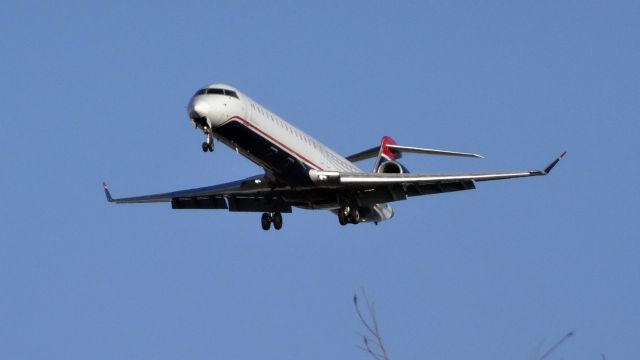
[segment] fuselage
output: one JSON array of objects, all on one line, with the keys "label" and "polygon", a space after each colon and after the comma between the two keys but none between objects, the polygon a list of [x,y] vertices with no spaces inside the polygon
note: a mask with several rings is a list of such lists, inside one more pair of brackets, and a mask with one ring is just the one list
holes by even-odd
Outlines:
[{"label": "fuselage", "polygon": [[308,178],[308,170],[316,170],[354,172],[363,172],[362,170],[320,142],[275,114],[246,95],[227,85],[219,84],[211,84],[206,89],[222,89],[234,92],[236,96],[231,95],[211,96],[212,94],[196,94],[190,102],[189,109],[191,115],[196,115],[201,108],[206,115],[206,121],[216,138],[232,148],[237,150],[260,166],[276,173],[285,173],[290,172],[292,167],[301,167]]},{"label": "fuselage", "polygon": [[[275,182],[274,186],[285,186],[294,187],[311,185],[310,171],[333,171],[353,173],[363,173],[364,171],[317,140],[231,86],[223,84],[211,84],[198,91],[191,99],[188,106],[189,117],[196,127],[211,132],[214,137],[265,169],[267,176]],[[392,209],[387,204],[377,204],[370,209],[377,214],[371,220],[380,221],[392,216]],[[309,207],[317,207],[334,208],[339,206],[339,200],[324,199],[322,204],[309,204]]]}]

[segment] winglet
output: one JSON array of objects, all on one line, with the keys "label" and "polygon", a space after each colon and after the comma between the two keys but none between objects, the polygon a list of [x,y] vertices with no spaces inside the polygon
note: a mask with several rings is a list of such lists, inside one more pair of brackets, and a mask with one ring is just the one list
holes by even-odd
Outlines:
[{"label": "winglet", "polygon": [[545,175],[551,172],[551,171],[561,159],[565,156],[567,152],[565,151],[561,154],[552,162],[543,170],[543,174]]},{"label": "winglet", "polygon": [[108,202],[113,202],[113,199],[109,190],[106,182],[103,181],[102,186],[103,184],[104,191]]}]

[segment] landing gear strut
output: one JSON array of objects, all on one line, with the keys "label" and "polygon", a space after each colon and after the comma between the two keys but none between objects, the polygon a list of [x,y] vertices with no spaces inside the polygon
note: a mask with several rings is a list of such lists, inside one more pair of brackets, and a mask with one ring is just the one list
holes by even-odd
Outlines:
[{"label": "landing gear strut", "polygon": [[283,219],[281,213],[277,212],[273,213],[266,213],[266,212],[262,214],[261,221],[262,228],[266,231],[270,229],[272,223],[274,225],[274,229],[279,230],[282,228],[283,223]]},{"label": "landing gear strut", "polygon": [[210,127],[204,127],[203,130],[206,135],[206,140],[202,144],[202,148],[203,152],[213,152],[214,148],[213,140],[213,136],[209,128]]}]

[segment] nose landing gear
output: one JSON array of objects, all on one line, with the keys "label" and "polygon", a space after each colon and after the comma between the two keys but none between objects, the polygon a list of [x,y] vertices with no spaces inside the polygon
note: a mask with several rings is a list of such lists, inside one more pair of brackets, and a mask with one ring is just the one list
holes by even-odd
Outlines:
[{"label": "nose landing gear", "polygon": [[213,136],[209,128],[204,126],[203,130],[206,135],[206,136],[205,142],[202,143],[202,151],[205,152],[213,152],[214,148],[213,140]]},{"label": "nose landing gear", "polygon": [[280,230],[282,227],[283,223],[283,219],[281,213],[277,212],[273,213],[263,213],[261,218],[261,222],[262,228],[266,231],[270,229],[271,224],[273,224],[275,230]]}]

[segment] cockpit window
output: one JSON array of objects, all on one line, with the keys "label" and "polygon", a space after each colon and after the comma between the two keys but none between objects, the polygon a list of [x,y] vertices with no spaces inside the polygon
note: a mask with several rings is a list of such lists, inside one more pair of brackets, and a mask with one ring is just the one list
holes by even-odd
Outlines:
[{"label": "cockpit window", "polygon": [[194,96],[196,96],[206,94],[224,95],[229,96],[236,98],[239,98],[236,91],[214,88],[206,88],[197,91]]},{"label": "cockpit window", "polygon": [[236,92],[231,90],[225,90],[225,95],[233,97],[238,98],[238,96]]},{"label": "cockpit window", "polygon": [[206,94],[217,94],[222,95],[224,94],[223,89],[209,88],[210,89],[206,89]]}]

